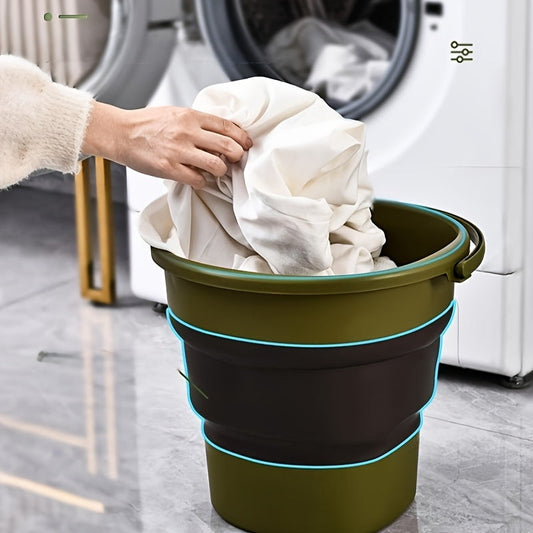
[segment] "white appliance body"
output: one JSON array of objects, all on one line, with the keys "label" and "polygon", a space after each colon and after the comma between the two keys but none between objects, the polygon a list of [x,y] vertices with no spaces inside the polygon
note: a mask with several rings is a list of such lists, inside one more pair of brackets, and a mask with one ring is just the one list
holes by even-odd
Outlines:
[{"label": "white appliance body", "polygon": [[[533,370],[533,328],[528,327],[533,318],[533,217],[533,161],[526,148],[533,140],[533,47],[529,37],[533,24],[533,8],[527,0],[471,0],[467,2],[445,1],[422,3],[415,47],[404,75],[386,99],[361,119],[367,124],[367,147],[369,151],[369,170],[377,196],[439,208],[465,217],[479,226],[486,238],[487,252],[481,267],[466,284],[456,286],[458,310],[454,323],[446,335],[442,353],[444,363],[521,378]],[[201,87],[228,80],[209,45],[209,35],[204,35],[205,41],[187,42],[182,33],[166,75],[150,105],[189,105]],[[163,274],[151,261],[148,246],[137,236],[136,225],[139,213],[149,201],[165,192],[163,184],[128,169],[128,197],[130,222],[132,287],[137,296],[160,302],[166,302]],[[452,41],[470,44],[470,59],[459,63],[452,60]]]}]

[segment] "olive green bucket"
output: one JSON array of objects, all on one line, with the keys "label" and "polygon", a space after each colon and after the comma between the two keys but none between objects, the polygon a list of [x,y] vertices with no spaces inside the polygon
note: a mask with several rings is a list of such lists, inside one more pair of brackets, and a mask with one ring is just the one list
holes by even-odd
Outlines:
[{"label": "olive green bucket", "polygon": [[480,264],[485,250],[482,232],[463,218],[423,207],[387,201],[376,201],[372,220],[385,231],[388,240],[383,252],[396,262],[398,268],[365,274],[324,277],[298,277],[267,275],[230,270],[189,261],[153,248],[152,258],[166,270],[169,324],[182,341],[191,407],[202,420],[212,503],[221,516],[238,527],[259,533],[367,533],[378,530],[397,518],[415,497],[419,435],[423,410],[433,398],[442,336],[453,315],[454,283],[466,280]]}]

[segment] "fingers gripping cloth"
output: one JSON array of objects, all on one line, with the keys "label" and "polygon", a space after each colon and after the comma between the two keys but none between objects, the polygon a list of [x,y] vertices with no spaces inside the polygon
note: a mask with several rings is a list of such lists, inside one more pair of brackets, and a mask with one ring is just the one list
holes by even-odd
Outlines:
[{"label": "fingers gripping cloth", "polygon": [[385,235],[371,220],[372,190],[366,171],[365,126],[361,122],[345,119],[313,93],[286,83],[265,78],[251,78],[207,87],[199,93],[193,105],[195,109],[223,117],[241,126],[253,140],[254,145],[239,163],[229,165],[227,175],[219,179],[206,174],[207,185],[200,191],[178,182],[167,182],[168,194],[149,205],[142,213],[139,230],[149,244],[195,261],[229,268],[284,275],[333,275],[358,273],[393,267],[392,261],[379,257]]}]

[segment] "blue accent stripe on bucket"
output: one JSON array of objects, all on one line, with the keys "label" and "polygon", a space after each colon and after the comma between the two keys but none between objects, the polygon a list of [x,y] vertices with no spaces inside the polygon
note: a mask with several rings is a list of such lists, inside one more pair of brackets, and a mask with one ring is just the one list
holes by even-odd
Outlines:
[{"label": "blue accent stripe on bucket", "polygon": [[438,320],[449,312],[454,305],[453,300],[446,309],[430,320],[414,328],[395,334],[378,338],[358,341],[339,343],[310,344],[294,343],[290,343],[244,338],[211,331],[195,326],[176,316],[169,306],[166,312],[168,321],[174,332],[174,329],[171,322],[171,318],[190,329],[207,335],[234,341],[271,346],[298,348],[332,348],[358,346],[381,342],[391,340],[408,335],[422,329]]},{"label": "blue accent stripe on bucket", "polygon": [[[442,341],[445,334],[452,323],[456,312],[456,302],[452,301],[446,312],[451,308],[452,312],[450,319],[440,335],[440,339],[439,350],[435,366],[433,390],[431,396],[424,406],[420,410],[420,423],[417,429],[403,441],[387,452],[375,458],[365,461],[347,464],[327,465],[298,465],[270,462],[242,455],[223,448],[215,444],[205,436],[204,425],[205,421],[203,417],[197,412],[192,403],[190,395],[190,386],[187,382],[187,396],[190,407],[193,412],[201,421],[201,429],[204,439],[209,445],[222,452],[237,458],[243,460],[266,466],[293,469],[320,470],[338,469],[358,467],[375,463],[384,459],[397,451],[407,443],[419,433],[423,424],[423,412],[432,402],[436,394],[438,378],[438,368],[440,363],[442,348]],[[185,355],[185,343],[183,339],[176,331],[169,319],[170,328],[181,344],[183,361],[185,374],[188,375],[187,365]]]},{"label": "blue accent stripe on bucket", "polygon": [[211,446],[219,451],[239,459],[266,466],[273,467],[291,469],[320,470],[344,469],[349,468],[359,467],[375,463],[384,459],[388,456],[396,452],[413,438],[420,432],[423,422],[423,418],[421,414],[420,419],[420,423],[417,429],[407,438],[391,450],[376,458],[358,463],[335,465],[298,465],[279,463],[264,461],[242,455],[223,448],[215,444],[205,435],[204,428],[204,421],[202,421],[202,433],[205,441]]}]

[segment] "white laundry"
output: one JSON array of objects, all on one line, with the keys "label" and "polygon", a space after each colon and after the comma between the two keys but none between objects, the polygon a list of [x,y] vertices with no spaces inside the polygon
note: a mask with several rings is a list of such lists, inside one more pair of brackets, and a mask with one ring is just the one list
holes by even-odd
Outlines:
[{"label": "white laundry", "polygon": [[321,20],[313,17],[305,17],[298,20],[277,32],[266,47],[266,55],[279,73],[288,81],[302,86],[319,94],[325,98],[346,102],[363,96],[371,91],[383,77],[389,66],[395,42],[392,36],[365,20],[348,27],[343,27],[333,22]]},{"label": "white laundry", "polygon": [[[367,176],[364,142],[365,126],[361,122],[345,119],[313,93],[286,83],[265,78],[251,78],[208,87],[199,93],[193,105],[196,109],[224,117],[245,129],[255,143],[240,163],[230,165],[228,175],[218,179],[206,174],[207,185],[200,191],[178,182],[167,182],[168,194],[149,205],[140,216],[140,234],[150,245],[199,262],[230,268],[283,275],[328,275],[373,271],[386,237],[371,221],[372,189]],[[395,267],[391,260],[379,258],[379,269]]]}]

